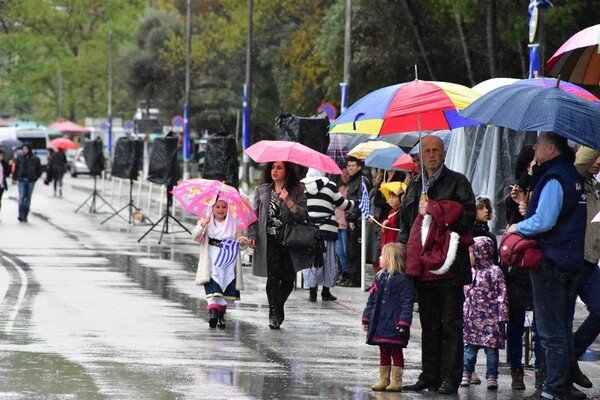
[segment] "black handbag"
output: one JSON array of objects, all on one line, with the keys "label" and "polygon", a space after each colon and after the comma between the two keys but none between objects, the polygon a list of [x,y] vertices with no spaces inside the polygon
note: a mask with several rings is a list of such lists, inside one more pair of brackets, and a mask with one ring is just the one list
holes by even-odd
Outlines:
[{"label": "black handbag", "polygon": [[297,221],[294,219],[289,219],[283,229],[283,234],[282,245],[289,248],[299,249],[314,255],[313,267],[319,268],[324,266],[324,259],[323,254],[326,250],[325,244],[320,232],[319,228],[309,221]]}]

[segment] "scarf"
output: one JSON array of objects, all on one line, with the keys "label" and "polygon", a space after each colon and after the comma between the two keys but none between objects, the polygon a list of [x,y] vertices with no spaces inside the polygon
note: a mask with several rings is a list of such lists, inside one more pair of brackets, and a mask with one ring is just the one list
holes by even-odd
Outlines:
[{"label": "scarf", "polygon": [[207,231],[208,237],[220,240],[225,239],[237,239],[237,226],[233,218],[230,219],[229,210],[226,217],[223,221],[216,220],[213,213],[211,213],[209,222],[207,227]]}]

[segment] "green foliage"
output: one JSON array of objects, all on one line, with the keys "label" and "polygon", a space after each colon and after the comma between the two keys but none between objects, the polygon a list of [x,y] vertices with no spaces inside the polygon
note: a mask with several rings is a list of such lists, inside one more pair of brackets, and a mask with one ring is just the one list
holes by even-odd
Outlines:
[{"label": "green foliage", "polygon": [[[9,0],[0,2],[0,109],[43,122],[52,122],[58,115],[57,75],[62,77],[62,115],[75,120],[106,115],[108,32],[113,32],[113,115],[129,119],[140,99],[162,109],[166,118],[182,113],[185,91],[186,31],[186,0],[154,0],[154,9],[146,10],[148,2],[143,0]],[[414,79],[414,66],[418,65],[419,79],[431,79],[429,72],[441,80],[469,84],[463,46],[471,57],[474,78],[477,82],[490,78],[487,43],[486,6],[493,1],[496,9],[495,52],[499,76],[523,77],[527,63],[527,3],[508,0],[353,0],[352,19],[352,52],[349,103],[377,88]],[[254,0],[252,62],[252,123],[254,140],[274,136],[274,120],[280,114],[312,115],[323,100],[339,104],[339,85],[343,77],[344,31],[346,0]],[[247,2],[236,0],[192,0],[192,12],[190,121],[193,129],[200,132],[234,132],[241,109],[242,86],[246,78]],[[598,22],[600,11],[592,2],[581,0],[555,0],[553,9],[544,11],[546,59],[573,33]],[[458,32],[458,22],[465,33],[463,42]]]}]

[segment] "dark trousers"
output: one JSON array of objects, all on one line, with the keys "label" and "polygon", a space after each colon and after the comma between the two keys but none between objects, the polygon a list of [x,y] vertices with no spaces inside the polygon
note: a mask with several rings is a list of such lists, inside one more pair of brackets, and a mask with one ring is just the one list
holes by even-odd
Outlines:
[{"label": "dark trousers", "polygon": [[506,334],[506,345],[508,360],[511,369],[519,368],[523,368],[522,358],[523,354],[523,335],[525,330],[524,326],[525,322],[526,311],[515,307],[511,307],[509,302],[509,316]]},{"label": "dark trousers", "polygon": [[587,307],[589,314],[574,334],[574,354],[577,359],[584,354],[588,347],[592,345],[600,333],[600,296],[597,294],[600,287],[600,267],[596,264],[585,261],[578,288],[578,295]]},{"label": "dark trousers", "polygon": [[361,224],[360,220],[356,223],[354,231],[348,227],[347,231],[346,252],[348,277],[351,282],[356,285],[360,285],[361,281]]},{"label": "dark trousers", "polygon": [[269,304],[270,316],[274,313],[282,313],[279,315],[283,316],[283,308],[286,301],[293,290],[295,279],[295,272],[288,250],[284,247],[273,237],[267,235],[267,278],[266,291]]},{"label": "dark trousers", "polygon": [[5,190],[5,188],[4,187],[0,187],[0,209],[1,207],[1,202],[3,194]]},{"label": "dark trousers", "polygon": [[463,367],[463,312],[464,294],[462,286],[434,286],[418,283],[417,288],[420,320],[422,329],[422,372],[419,379],[432,386],[438,386],[445,381],[457,387],[460,385]]},{"label": "dark trousers", "polygon": [[573,336],[572,329],[579,274],[576,272],[559,270],[553,262],[544,259],[536,271],[530,271],[533,293],[535,317],[537,332],[540,337],[542,346],[545,351],[547,376],[544,382],[543,393],[561,398],[565,394],[570,394],[570,363],[574,358]]}]

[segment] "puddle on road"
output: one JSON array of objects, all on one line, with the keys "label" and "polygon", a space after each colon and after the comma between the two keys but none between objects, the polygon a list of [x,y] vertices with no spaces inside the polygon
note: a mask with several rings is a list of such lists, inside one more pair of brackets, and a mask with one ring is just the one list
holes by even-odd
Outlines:
[{"label": "puddle on road", "polygon": [[[308,371],[301,371],[296,360],[282,357],[278,351],[266,345],[263,330],[248,322],[237,320],[228,324],[228,330],[214,333],[231,336],[246,347],[254,350],[261,357],[255,361],[262,365],[258,368],[241,368],[235,365],[235,360],[230,368],[222,365],[209,372],[210,380],[240,388],[251,397],[276,399],[281,398],[329,398],[358,400],[376,398],[372,393],[347,390],[344,384],[335,384],[319,380],[319,374],[306,375]],[[197,257],[170,249],[166,250],[160,246],[145,247],[138,252],[148,251],[146,255],[142,257],[136,255],[120,254],[109,255],[111,264],[141,285],[144,289],[149,290],[165,299],[179,303],[196,315],[204,315],[206,308],[206,300],[182,292],[171,284],[171,278],[165,274],[175,273],[171,270],[165,271],[166,268],[173,268],[167,263],[158,262],[161,260],[169,260],[177,263],[177,268],[194,272],[198,261]],[[236,308],[256,308],[256,304],[237,304]],[[137,262],[141,258],[152,258],[156,263]],[[273,369],[265,370],[264,363],[273,364]]]}]

